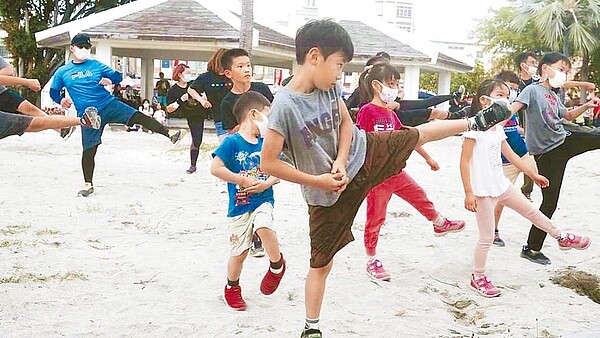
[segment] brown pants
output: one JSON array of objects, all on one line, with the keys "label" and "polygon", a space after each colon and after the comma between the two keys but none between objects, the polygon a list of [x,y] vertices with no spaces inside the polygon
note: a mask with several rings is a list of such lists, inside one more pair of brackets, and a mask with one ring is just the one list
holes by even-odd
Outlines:
[{"label": "brown pants", "polygon": [[350,242],[354,240],[351,229],[356,214],[367,194],[371,189],[391,176],[398,174],[406,166],[406,161],[414,149],[419,137],[418,129],[412,128],[403,128],[400,130],[388,132],[367,133],[367,148],[365,161],[361,169],[340,195],[336,203],[329,207],[317,206],[309,206],[309,222],[311,246],[311,252],[310,267],[315,268],[324,267],[332,260],[335,254]]}]

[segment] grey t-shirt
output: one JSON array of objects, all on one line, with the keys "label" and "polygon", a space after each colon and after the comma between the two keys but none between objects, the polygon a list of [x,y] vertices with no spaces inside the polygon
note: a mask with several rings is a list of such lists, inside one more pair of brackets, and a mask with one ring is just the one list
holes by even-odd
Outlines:
[{"label": "grey t-shirt", "polygon": [[[314,175],[318,175],[330,172],[333,163],[336,158],[339,144],[339,132],[341,120],[339,105],[341,88],[339,84],[334,88],[328,91],[323,91],[316,89],[310,94],[303,94],[289,90],[284,87],[279,89],[273,101],[269,116],[269,128],[275,130],[284,137],[283,153],[299,171]],[[352,139],[347,167],[348,178],[353,179],[363,165],[366,154],[366,134],[353,125]],[[332,206],[337,200],[340,194],[308,186],[301,186],[303,196],[308,205],[317,206]]]},{"label": "grey t-shirt", "polygon": [[[0,55],[0,69],[3,69],[9,66],[9,62],[8,64]],[[6,91],[8,88],[2,85],[0,85],[0,94]]]},{"label": "grey t-shirt", "polygon": [[526,111],[527,127],[525,131],[525,140],[530,153],[533,155],[539,155],[550,151],[561,145],[565,140],[567,133],[561,121],[561,119],[567,111],[560,99],[553,91],[547,89],[540,84],[526,86],[515,100],[526,105]]}]

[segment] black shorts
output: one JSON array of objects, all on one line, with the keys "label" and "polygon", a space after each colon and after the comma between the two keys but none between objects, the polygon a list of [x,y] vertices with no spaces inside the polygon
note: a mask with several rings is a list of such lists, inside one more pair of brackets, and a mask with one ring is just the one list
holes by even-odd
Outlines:
[{"label": "black shorts", "polygon": [[27,129],[30,125],[33,119],[32,116],[23,115],[19,115],[10,113],[0,112],[0,139],[13,135],[17,135],[21,136]]},{"label": "black shorts", "polygon": [[12,90],[8,89],[0,94],[0,111],[12,113],[18,113],[17,109],[22,102],[26,99],[20,95]]}]

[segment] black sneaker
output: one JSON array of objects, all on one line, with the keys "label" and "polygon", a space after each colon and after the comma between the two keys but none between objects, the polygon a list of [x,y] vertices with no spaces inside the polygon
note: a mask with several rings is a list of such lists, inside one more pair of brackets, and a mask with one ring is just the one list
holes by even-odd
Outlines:
[{"label": "black sneaker", "polygon": [[60,129],[60,135],[63,140],[68,140],[75,130],[76,129],[73,125],[73,127],[67,127]]},{"label": "black sneaker", "polygon": [[480,111],[474,116],[469,118],[470,126],[469,124],[470,130],[481,131],[485,131],[489,129],[498,123],[502,121],[506,120],[511,117],[512,113],[508,106],[503,105],[499,103],[495,103],[490,106]]},{"label": "black sneaker", "polygon": [[265,255],[265,251],[260,238],[255,232],[253,235],[252,244],[250,250],[250,256],[258,258],[266,256]]},{"label": "black sneaker", "polygon": [[457,91],[453,93],[453,98],[458,102],[462,101],[464,97],[465,91],[466,89],[464,85],[460,85],[458,90]]},{"label": "black sneaker", "polygon": [[527,259],[532,262],[543,265],[547,265],[551,264],[551,260],[547,257],[540,251],[536,251],[532,250],[526,245],[524,245],[521,252],[520,257]]},{"label": "black sneaker", "polygon": [[320,330],[318,329],[304,329],[300,337],[303,338],[322,338],[322,334]]},{"label": "black sneaker", "polygon": [[180,130],[173,134],[169,137],[171,141],[174,145],[177,145],[183,138],[185,134],[185,131],[181,130]]},{"label": "black sneaker", "polygon": [[499,233],[498,231],[495,231],[495,235],[494,237],[493,244],[500,247],[504,247],[505,246],[505,242],[500,238]]}]

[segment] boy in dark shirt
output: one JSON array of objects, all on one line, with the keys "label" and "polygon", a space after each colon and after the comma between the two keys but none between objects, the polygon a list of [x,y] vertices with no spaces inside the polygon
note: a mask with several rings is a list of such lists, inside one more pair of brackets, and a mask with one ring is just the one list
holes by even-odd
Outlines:
[{"label": "boy in dark shirt", "polygon": [[221,59],[221,64],[224,70],[224,75],[232,81],[233,85],[232,89],[223,99],[221,103],[221,120],[223,125],[223,129],[227,130],[231,134],[237,132],[238,124],[233,113],[233,108],[238,98],[243,94],[249,91],[255,91],[260,93],[266,97],[271,103],[273,99],[273,95],[267,85],[261,82],[252,82],[252,67],[249,55],[244,49],[230,49],[224,53]]}]

